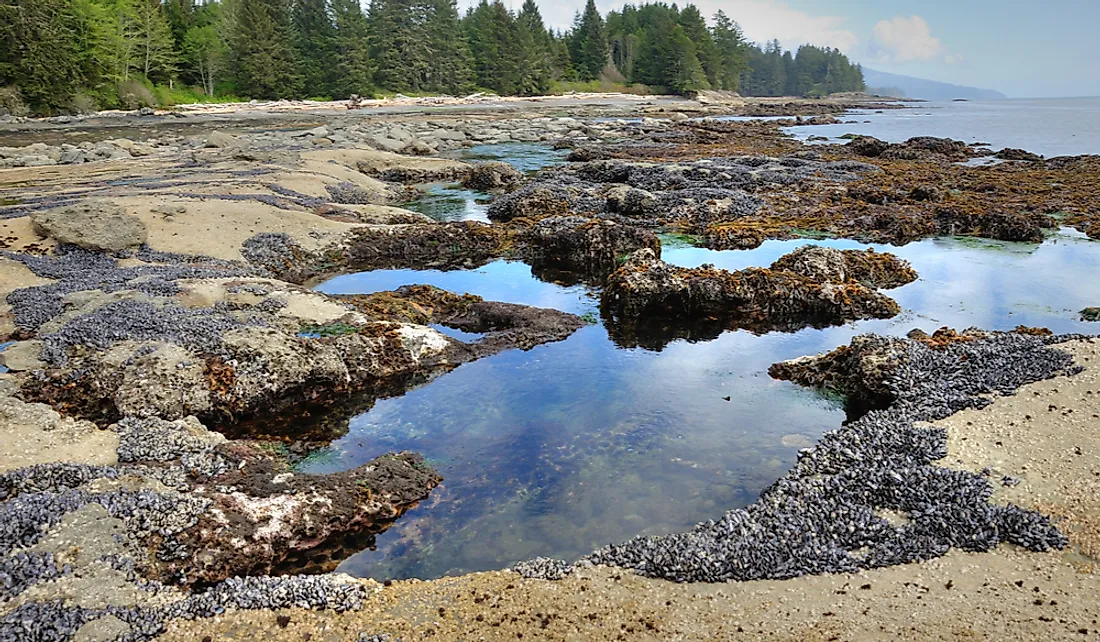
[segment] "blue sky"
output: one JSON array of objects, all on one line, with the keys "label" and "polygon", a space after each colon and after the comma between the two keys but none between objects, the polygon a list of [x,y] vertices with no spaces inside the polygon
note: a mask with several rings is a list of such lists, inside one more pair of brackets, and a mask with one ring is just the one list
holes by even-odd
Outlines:
[{"label": "blue sky", "polygon": [[[695,0],[696,4],[707,17],[720,9],[740,23],[749,39],[760,41],[778,38],[785,47],[794,48],[804,43],[838,47],[856,61],[878,70],[1003,91],[1011,97],[1100,96],[1100,0]],[[549,26],[566,27],[585,0],[539,0],[540,8]],[[623,0],[596,0],[602,12],[624,5]],[[523,0],[504,0],[518,10]],[[458,0],[464,8],[477,0]]]}]

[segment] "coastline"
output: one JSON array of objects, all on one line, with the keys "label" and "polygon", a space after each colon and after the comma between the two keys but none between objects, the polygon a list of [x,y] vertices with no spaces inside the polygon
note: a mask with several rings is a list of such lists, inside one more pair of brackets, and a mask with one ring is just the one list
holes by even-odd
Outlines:
[{"label": "coastline", "polygon": [[[988,475],[996,507],[1010,502],[1054,517],[1072,547],[1065,552],[1023,552],[1012,545],[854,573],[718,584],[673,584],[610,568],[579,568],[560,580],[526,579],[507,571],[385,586],[338,576],[263,581],[235,596],[232,583],[208,603],[189,597],[174,584],[209,586],[236,574],[332,569],[346,551],[325,544],[343,534],[379,533],[430,492],[439,476],[410,453],[365,467],[392,466],[400,483],[379,482],[362,470],[331,476],[295,475],[285,452],[248,437],[227,441],[219,434],[254,421],[291,425],[299,411],[336,407],[340,398],[366,391],[368,404],[483,356],[564,339],[583,324],[575,315],[458,296],[430,288],[347,298],[325,296],[299,286],[333,273],[385,267],[470,267],[500,257],[616,282],[637,292],[639,311],[671,281],[630,281],[641,273],[664,274],[652,221],[698,235],[714,247],[746,247],[813,229],[844,238],[874,235],[903,242],[948,231],[1013,240],[1036,240],[1056,221],[1042,210],[1055,201],[1074,213],[1058,219],[1095,236],[1100,226],[1086,210],[1095,169],[1087,158],[1047,162],[1023,156],[994,172],[953,164],[980,152],[944,139],[895,146],[866,140],[810,158],[774,124],[687,124],[683,106],[646,112],[633,97],[618,116],[641,112],[639,122],[589,122],[569,116],[459,118],[405,126],[400,122],[330,124],[314,130],[109,143],[98,161],[2,169],[4,258],[0,259],[0,293],[24,292],[1,307],[4,334],[21,340],[4,358],[5,427],[23,441],[0,461],[7,507],[30,524],[4,551],[34,550],[29,562],[12,560],[6,574],[21,578],[0,609],[6,618],[35,601],[65,600],[38,614],[89,627],[145,635],[167,621],[166,639],[300,639],[307,631],[355,641],[360,633],[405,636],[425,634],[544,639],[726,639],[741,631],[763,639],[980,637],[1078,639],[1096,634],[1100,539],[1096,417],[1100,412],[1100,351],[1089,341],[1066,344],[1084,373],[1024,385],[1015,395],[937,421],[947,432],[947,457],[937,464]],[[489,167],[482,176],[509,209],[492,224],[440,223],[400,208],[423,182],[470,180],[474,165],[435,157],[461,135],[463,143],[529,139],[571,147],[572,166],[527,178]],[[721,152],[746,154],[750,165],[720,167],[763,195],[751,198],[727,189],[702,205],[660,185],[683,174],[712,176],[706,158]],[[163,497],[192,522],[171,523],[137,546],[115,547],[102,540],[147,518],[132,498]],[[812,272],[789,280],[835,306],[837,283],[865,297],[878,296],[851,276],[822,278]],[[38,215],[91,201],[100,203],[76,233]],[[470,343],[448,339],[428,326],[441,322],[472,329],[493,327],[489,337]],[[653,170],[653,188],[618,191],[605,174]],[[57,251],[57,237],[87,239],[94,231],[99,249]],[[341,429],[337,420],[299,439],[323,443]],[[26,473],[22,465],[59,461],[86,466]],[[781,327],[805,325],[808,308],[778,315]],[[907,226],[883,227],[872,219],[904,210]],[[301,603],[349,611],[255,610]],[[219,523],[205,522],[201,512],[213,504],[226,517]],[[120,223],[140,231],[115,250]],[[737,272],[704,275],[737,288]],[[798,190],[753,183],[763,173]],[[993,207],[1030,210],[1015,216],[988,214]],[[568,209],[545,193],[566,188]],[[195,329],[192,337],[169,331],[173,324]],[[1058,192],[1043,185],[1056,177],[1067,187]],[[348,523],[313,530],[314,520]],[[143,594],[147,578],[164,584]],[[111,324],[126,328],[119,344]],[[326,501],[334,511],[309,512]],[[215,552],[196,562],[205,545]]]}]

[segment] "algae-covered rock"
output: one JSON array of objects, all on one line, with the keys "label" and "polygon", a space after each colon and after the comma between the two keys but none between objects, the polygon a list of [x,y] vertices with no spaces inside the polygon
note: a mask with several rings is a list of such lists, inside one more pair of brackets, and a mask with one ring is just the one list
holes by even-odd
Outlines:
[{"label": "algae-covered rock", "polygon": [[873,137],[867,136],[852,136],[850,141],[846,146],[859,156],[872,157],[876,157],[880,155],[889,148],[889,143]]},{"label": "algae-covered rock", "polygon": [[1083,321],[1092,322],[1100,322],[1100,307],[1087,307],[1080,311],[1080,316]]},{"label": "algae-covered rock", "polygon": [[880,253],[873,250],[841,250],[813,245],[807,245],[785,255],[772,264],[771,269],[794,272],[818,281],[841,283],[856,281],[875,288],[890,289],[915,281],[918,276],[909,263],[889,253]]},{"label": "algae-covered rock", "polygon": [[470,169],[469,173],[463,181],[463,185],[469,189],[481,191],[493,191],[512,187],[523,181],[524,177],[523,173],[517,170],[508,163],[499,161],[477,163]]},{"label": "algae-covered rock", "polygon": [[[842,252],[806,250],[780,259],[772,269],[751,268],[731,273],[708,265],[691,269],[671,266],[658,259],[650,249],[643,249],[634,253],[624,265],[610,276],[601,300],[602,309],[617,320],[616,339],[625,344],[662,345],[667,338],[713,336],[725,329],[744,328],[755,331],[794,330],[808,326],[822,327],[856,319],[893,317],[901,310],[895,301],[873,290],[875,279],[892,284],[898,280],[868,269],[878,264],[864,257],[848,259]],[[868,279],[868,285],[853,278],[857,274]]]}]

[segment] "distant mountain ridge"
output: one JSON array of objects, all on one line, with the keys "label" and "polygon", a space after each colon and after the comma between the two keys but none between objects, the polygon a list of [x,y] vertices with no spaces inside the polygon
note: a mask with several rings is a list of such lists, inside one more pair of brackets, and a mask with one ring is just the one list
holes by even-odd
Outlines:
[{"label": "distant mountain ridge", "polygon": [[891,94],[901,89],[905,97],[937,101],[948,101],[953,99],[996,100],[1008,98],[1003,93],[993,90],[952,84],[879,71],[863,67],[864,80],[869,92]]}]

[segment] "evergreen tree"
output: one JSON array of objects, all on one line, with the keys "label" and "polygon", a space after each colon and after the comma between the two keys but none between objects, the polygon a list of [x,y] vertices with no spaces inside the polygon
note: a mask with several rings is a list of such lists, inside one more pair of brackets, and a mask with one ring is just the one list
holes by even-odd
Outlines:
[{"label": "evergreen tree", "polygon": [[740,75],[748,69],[745,40],[739,25],[728,18],[723,11],[718,11],[714,18],[715,25],[712,33],[719,60],[719,68],[714,81],[716,88],[733,91],[740,91]]},{"label": "evergreen tree", "polygon": [[717,47],[702,15],[694,5],[689,4],[680,12],[678,24],[683,28],[684,34],[693,45],[695,54],[703,70],[709,86],[717,86],[722,65]]},{"label": "evergreen tree", "polygon": [[[164,10],[175,42],[176,50],[182,52],[184,48],[184,41],[189,30],[196,26],[196,20],[197,8],[195,0],[164,0]],[[218,6],[218,2],[210,2],[208,6]]]},{"label": "evergreen tree", "polygon": [[426,0],[427,23],[426,28],[429,46],[427,72],[424,77],[424,86],[427,91],[457,94],[468,90],[472,81],[471,54],[463,32],[457,6],[456,0]]},{"label": "evergreen tree", "polygon": [[238,0],[234,5],[233,25],[230,46],[230,54],[234,67],[234,74],[238,90],[249,96],[257,98],[289,98],[299,96],[302,88],[302,78],[298,71],[298,63],[293,46],[293,31],[291,21],[290,8],[285,0]]},{"label": "evergreen tree", "polygon": [[511,15],[500,0],[481,0],[478,5],[469,11],[464,21],[465,32],[472,59],[475,82],[481,87],[503,94],[514,94],[517,90],[517,37],[516,28]]},{"label": "evergreen tree", "polygon": [[358,0],[332,0],[332,9],[335,27],[336,71],[336,78],[334,86],[334,97],[342,98],[350,95],[371,96],[374,90],[373,80],[374,68],[369,51],[367,19]]},{"label": "evergreen tree", "polygon": [[177,70],[178,55],[171,29],[160,0],[135,0],[133,13],[134,19],[134,32],[137,40],[136,49],[136,66],[147,79],[161,81],[170,79]]},{"label": "evergreen tree", "polygon": [[74,12],[71,0],[8,0],[0,5],[0,24],[5,25],[0,31],[0,86],[15,85],[20,89],[27,102],[39,109],[64,107],[69,104],[81,80],[81,52],[78,48],[77,34],[82,30],[78,15]]},{"label": "evergreen tree", "polygon": [[587,0],[584,12],[576,17],[572,39],[572,50],[573,66],[576,70],[580,80],[587,81],[598,79],[604,67],[609,62],[609,46],[604,21],[595,5],[594,0]]},{"label": "evergreen tree", "polygon": [[23,100],[41,111],[69,106],[78,91],[82,107],[95,99],[105,106],[149,103],[155,98],[143,85],[177,81],[200,86],[207,95],[232,81],[238,93],[259,98],[298,97],[303,91],[340,97],[371,94],[375,87],[402,92],[460,93],[478,85],[502,94],[535,95],[547,92],[555,80],[608,80],[646,83],[680,94],[710,87],[740,91],[747,95],[818,95],[864,89],[862,70],[836,49],[806,46],[787,52],[774,40],[761,46],[746,43],[738,25],[719,10],[710,30],[696,7],[657,2],[626,6],[601,17],[593,0],[588,0],[569,34],[547,30],[535,0],[525,0],[516,14],[499,0],[484,0],[460,20],[455,0],[372,0],[368,18],[357,0],[0,0],[0,86],[18,85]]},{"label": "evergreen tree", "polygon": [[294,0],[293,13],[294,34],[300,71],[307,91],[314,95],[326,95],[332,92],[336,67],[336,32],[329,10],[329,0]]},{"label": "evergreen tree", "polygon": [[636,64],[636,76],[640,82],[651,85],[664,88],[669,91],[680,93],[709,88],[703,68],[696,55],[694,45],[681,26],[667,19],[646,27]]},{"label": "evergreen tree", "polygon": [[577,79],[577,74],[573,66],[570,48],[570,40],[564,33],[552,34],[551,35],[551,55],[554,79],[559,80],[571,81]]},{"label": "evergreen tree", "polygon": [[552,38],[546,28],[535,0],[525,0],[516,20],[522,55],[520,62],[521,93],[528,95],[545,94],[550,88],[554,73],[552,57],[554,48]]},{"label": "evergreen tree", "polygon": [[371,56],[378,64],[377,81],[380,86],[390,90],[406,92],[424,91],[431,63],[431,46],[427,37],[428,14],[426,5],[415,0],[372,0],[369,13],[370,25]]}]

